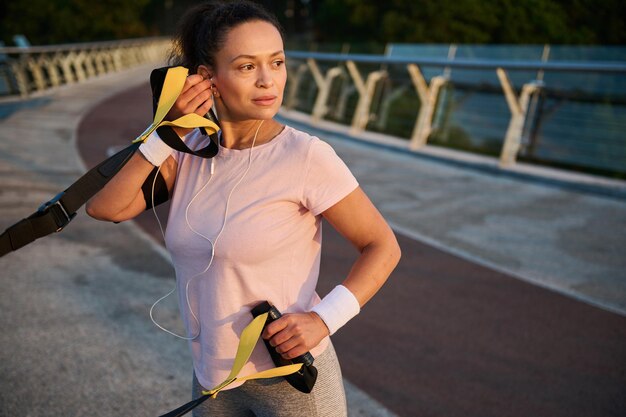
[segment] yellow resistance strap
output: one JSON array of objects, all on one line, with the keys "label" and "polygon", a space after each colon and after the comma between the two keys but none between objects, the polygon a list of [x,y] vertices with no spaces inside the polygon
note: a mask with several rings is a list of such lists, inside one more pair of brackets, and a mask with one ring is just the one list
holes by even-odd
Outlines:
[{"label": "yellow resistance strap", "polygon": [[188,69],[180,66],[168,69],[153,121],[144,132],[135,139],[132,143],[144,142],[150,134],[160,126],[169,126],[185,128],[193,128],[204,127],[209,135],[211,135],[219,131],[219,126],[210,120],[197,114],[193,113],[187,114],[173,121],[165,121],[163,120],[174,104],[176,100],[182,91],[188,73]]},{"label": "yellow resistance strap", "polygon": [[299,371],[303,364],[295,364],[273,368],[246,376],[242,377],[238,377],[238,375],[244,365],[248,360],[260,336],[269,313],[263,313],[255,318],[242,332],[234,363],[229,375],[224,381],[208,391],[202,391],[202,395],[207,395],[212,397],[216,397],[218,392],[235,381],[246,382],[244,381],[255,379],[270,378],[288,375]]}]

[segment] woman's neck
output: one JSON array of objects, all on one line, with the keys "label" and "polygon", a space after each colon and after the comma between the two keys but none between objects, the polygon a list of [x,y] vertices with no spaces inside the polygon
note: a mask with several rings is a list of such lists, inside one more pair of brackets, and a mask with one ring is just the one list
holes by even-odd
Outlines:
[{"label": "woman's neck", "polygon": [[221,145],[226,148],[233,149],[243,149],[250,148],[254,142],[255,146],[261,145],[270,141],[283,130],[283,125],[277,122],[273,119],[263,121],[261,120],[251,120],[243,122],[235,122],[225,121],[221,122],[222,135],[221,136]]}]

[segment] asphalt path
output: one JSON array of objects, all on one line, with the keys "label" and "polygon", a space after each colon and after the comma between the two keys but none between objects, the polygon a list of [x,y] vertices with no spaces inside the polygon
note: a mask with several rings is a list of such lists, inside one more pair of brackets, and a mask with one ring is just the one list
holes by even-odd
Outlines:
[{"label": "asphalt path", "polygon": [[[333,337],[345,378],[400,416],[626,416],[626,317],[526,282],[399,234],[403,257],[397,269],[378,295],[364,308],[361,314]],[[146,120],[151,119],[150,92],[145,84],[114,96],[94,107],[84,118],[78,129],[77,144],[86,166],[90,167],[104,158],[107,150],[128,144],[128,140],[145,128]],[[319,291],[323,295],[344,277],[355,257],[355,251],[329,227],[325,227]],[[147,212],[136,221],[158,241],[160,236],[152,214]],[[160,218],[166,219],[166,208],[160,208]]]}]

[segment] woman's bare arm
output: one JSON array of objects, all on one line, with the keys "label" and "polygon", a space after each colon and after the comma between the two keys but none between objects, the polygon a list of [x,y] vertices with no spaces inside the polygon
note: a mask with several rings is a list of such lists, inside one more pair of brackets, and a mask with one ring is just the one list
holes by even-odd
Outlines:
[{"label": "woman's bare arm", "polygon": [[[146,209],[146,204],[142,190],[142,186],[150,173],[154,169],[153,165],[144,158],[141,152],[137,151],[123,168],[112,178],[110,182],[87,203],[86,210],[89,215],[97,219],[117,222],[132,219]],[[173,188],[176,170],[176,162],[170,157],[162,164],[160,172],[163,176],[169,191]]]},{"label": "woman's bare arm", "polygon": [[[326,211],[322,214],[338,232],[355,246],[360,253],[342,284],[354,295],[360,306],[365,305],[384,284],[399,261],[401,254],[400,248],[393,232],[384,219],[360,187]],[[323,338],[330,333],[324,322],[315,312],[286,314],[282,318],[269,324],[263,334],[283,357],[291,359],[301,355],[318,345]]]},{"label": "woman's bare arm", "polygon": [[353,244],[360,253],[343,283],[354,295],[362,306],[366,304],[384,284],[399,261],[401,254],[400,248],[393,232],[385,220],[360,187],[358,188],[337,204],[325,211],[323,215],[328,221],[339,233]]},{"label": "woman's bare arm", "polygon": [[[88,214],[96,219],[120,222],[133,218],[146,209],[146,204],[141,187],[154,167],[142,154],[139,150],[104,188],[89,201],[86,208]],[[212,106],[211,83],[198,74],[194,74],[187,77],[181,93],[164,120],[173,120],[185,114],[194,113],[204,116]],[[163,176],[170,192],[173,187],[176,170],[176,161],[170,156],[162,163],[160,172]],[[191,129],[174,128],[180,136],[187,134]]]}]

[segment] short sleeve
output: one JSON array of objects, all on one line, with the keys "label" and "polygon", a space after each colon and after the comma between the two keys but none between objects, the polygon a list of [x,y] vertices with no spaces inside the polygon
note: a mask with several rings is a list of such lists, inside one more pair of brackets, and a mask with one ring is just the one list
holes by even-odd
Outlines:
[{"label": "short sleeve", "polygon": [[313,142],[310,147],[305,170],[302,200],[303,205],[316,216],[320,214],[341,200],[358,187],[358,182],[347,166],[338,156],[329,144],[318,139]]}]

